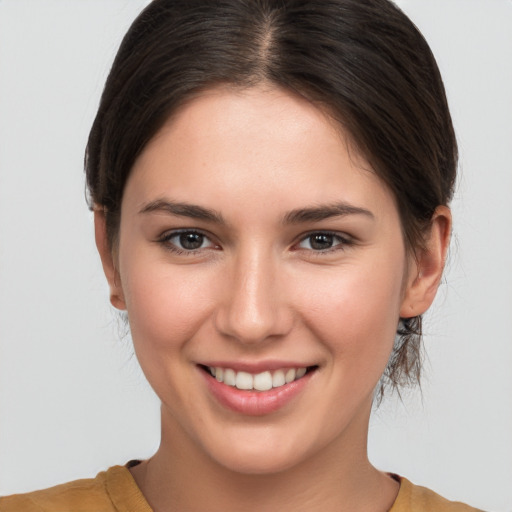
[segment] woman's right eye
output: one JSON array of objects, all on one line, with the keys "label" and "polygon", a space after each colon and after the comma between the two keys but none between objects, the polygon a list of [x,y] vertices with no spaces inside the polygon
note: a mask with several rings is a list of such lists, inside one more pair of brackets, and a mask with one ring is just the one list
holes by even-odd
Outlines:
[{"label": "woman's right eye", "polygon": [[181,230],[179,231],[169,232],[164,235],[157,241],[173,252],[180,254],[191,254],[204,249],[217,247],[206,235],[200,232],[192,230]]}]

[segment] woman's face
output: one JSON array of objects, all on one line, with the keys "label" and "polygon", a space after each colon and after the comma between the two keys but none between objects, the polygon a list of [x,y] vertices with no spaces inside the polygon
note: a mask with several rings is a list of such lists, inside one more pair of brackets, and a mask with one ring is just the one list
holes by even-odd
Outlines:
[{"label": "woman's face", "polygon": [[364,450],[373,391],[387,363],[407,289],[409,262],[404,246],[399,217],[393,197],[330,120],[308,102],[281,90],[258,88],[240,91],[219,87],[187,103],[145,148],[132,170],[123,197],[117,259],[118,276],[116,304],[127,309],[136,353],[148,380],[162,401],[163,431],[198,453],[236,471],[262,473],[283,470],[318,455]]}]

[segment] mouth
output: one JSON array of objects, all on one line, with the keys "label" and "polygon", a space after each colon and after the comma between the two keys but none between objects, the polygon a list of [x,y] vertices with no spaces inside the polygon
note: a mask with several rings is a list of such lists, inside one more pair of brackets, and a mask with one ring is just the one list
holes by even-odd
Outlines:
[{"label": "mouth", "polygon": [[223,408],[244,416],[262,416],[275,413],[281,410],[289,411],[291,406],[310,389],[318,389],[313,383],[319,370],[319,365],[302,366],[300,362],[268,361],[257,362],[239,361],[235,363],[217,361],[205,362],[197,364],[197,369],[202,376],[209,394],[213,400]]},{"label": "mouth", "polygon": [[252,373],[244,371],[237,371],[231,368],[206,366],[199,365],[201,369],[218,382],[239,390],[248,391],[264,392],[283,387],[302,379],[316,370],[318,366],[282,368],[274,370],[268,370],[257,373]]}]

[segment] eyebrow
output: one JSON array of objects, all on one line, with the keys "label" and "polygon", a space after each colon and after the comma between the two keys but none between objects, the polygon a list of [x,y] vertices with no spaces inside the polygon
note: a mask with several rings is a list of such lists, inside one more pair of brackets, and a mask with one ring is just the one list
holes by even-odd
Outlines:
[{"label": "eyebrow", "polygon": [[177,202],[164,199],[158,199],[145,204],[139,212],[140,214],[144,214],[156,212],[162,212],[171,215],[191,218],[219,224],[226,224],[221,214],[213,210],[200,206],[187,203]]},{"label": "eyebrow", "polygon": [[[283,218],[283,224],[297,224],[307,222],[318,222],[329,218],[352,215],[363,215],[372,219],[375,218],[372,212],[364,208],[358,207],[343,202],[327,205],[323,205],[297,209],[288,212]],[[226,223],[221,214],[211,209],[189,203],[177,202],[165,199],[157,199],[144,205],[139,212],[141,214],[160,212],[171,215],[196,219],[219,224],[225,225]]]},{"label": "eyebrow", "polygon": [[306,222],[316,222],[335,217],[341,217],[351,215],[363,215],[371,219],[375,218],[374,214],[369,210],[342,202],[329,205],[322,205],[315,207],[302,208],[290,211],[284,216],[283,223],[286,224],[296,224]]}]

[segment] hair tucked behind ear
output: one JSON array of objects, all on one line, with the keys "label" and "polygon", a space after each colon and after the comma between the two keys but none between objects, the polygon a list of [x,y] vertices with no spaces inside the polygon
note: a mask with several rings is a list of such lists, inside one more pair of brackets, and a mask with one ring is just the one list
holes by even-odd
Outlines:
[{"label": "hair tucked behind ear", "polygon": [[422,316],[416,316],[409,318],[401,318],[399,324],[392,352],[385,370],[380,380],[375,397],[377,405],[381,403],[387,391],[395,392],[400,396],[400,389],[413,386],[420,382],[423,358],[422,329]]}]

